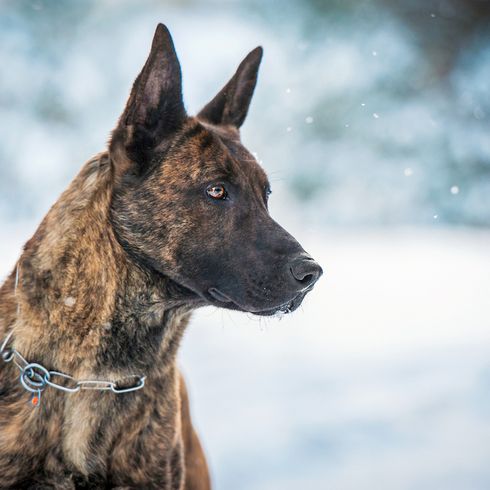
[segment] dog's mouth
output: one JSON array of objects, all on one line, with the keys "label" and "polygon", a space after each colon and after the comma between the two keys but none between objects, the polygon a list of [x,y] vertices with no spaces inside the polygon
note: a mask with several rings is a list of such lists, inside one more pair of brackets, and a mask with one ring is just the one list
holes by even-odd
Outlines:
[{"label": "dog's mouth", "polygon": [[261,309],[251,308],[247,307],[232,299],[227,295],[218,289],[213,287],[208,289],[208,295],[212,298],[212,302],[218,306],[235,309],[261,316],[272,316],[276,314],[287,314],[296,310],[301,304],[305,296],[313,288],[311,287],[301,291],[293,298],[286,302],[272,308]]},{"label": "dog's mouth", "polygon": [[229,309],[247,313],[251,313],[258,316],[273,316],[277,314],[288,314],[293,312],[298,309],[305,297],[314,288],[314,283],[297,292],[293,297],[282,303],[264,308],[248,305],[243,302],[232,297],[216,287],[210,287],[206,289],[197,288],[176,279],[172,279],[171,284],[177,296],[192,297],[200,306],[211,305],[217,307]]}]

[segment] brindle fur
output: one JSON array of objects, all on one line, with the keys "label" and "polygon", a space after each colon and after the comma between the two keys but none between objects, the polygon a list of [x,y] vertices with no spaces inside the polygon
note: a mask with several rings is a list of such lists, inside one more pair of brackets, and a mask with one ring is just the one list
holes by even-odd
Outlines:
[{"label": "brindle fur", "polygon": [[[256,81],[262,50],[254,50],[244,61],[233,78],[196,118],[186,116],[182,103],[180,69],[168,30],[159,24],[147,63],[134,85],[125,110],[113,135],[108,150],[90,160],[45,217],[33,237],[26,244],[18,262],[19,282],[15,293],[15,268],[0,289],[0,340],[13,331],[11,346],[30,361],[41,363],[47,368],[68,373],[78,379],[119,379],[139,372],[147,376],[145,389],[122,395],[100,391],[83,391],[71,395],[49,388],[44,391],[38,409],[29,404],[30,395],[20,385],[16,366],[0,362],[0,488],[145,488],[203,490],[211,487],[204,455],[191,422],[186,388],[176,365],[176,351],[193,309],[208,304],[271,315],[287,299],[296,308],[307,291],[296,286],[293,295],[273,286],[274,275],[265,268],[261,276],[243,272],[243,291],[221,282],[228,272],[236,283],[234,256],[241,254],[252,260],[266,261],[256,244],[271,232],[275,238],[273,254],[283,257],[291,253],[304,253],[297,242],[268,217],[265,193],[268,183],[264,172],[240,143],[238,129],[245,118]],[[201,186],[219,178],[237,189],[248,189],[248,197],[230,220],[202,193]],[[233,238],[237,228],[249,223],[255,231],[252,250],[239,253],[235,247],[247,237]],[[237,301],[222,304],[207,293],[212,284]],[[232,248],[222,247],[229,236]]]}]

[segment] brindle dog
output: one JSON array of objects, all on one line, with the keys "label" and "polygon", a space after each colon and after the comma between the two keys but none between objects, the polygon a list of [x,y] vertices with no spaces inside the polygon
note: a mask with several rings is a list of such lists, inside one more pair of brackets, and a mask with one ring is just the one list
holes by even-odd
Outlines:
[{"label": "brindle dog", "polygon": [[157,27],[149,57],[135,82],[126,107],[111,138],[108,150],[91,159],[49,212],[32,238],[26,244],[17,266],[0,289],[0,340],[11,334],[2,354],[6,361],[15,349],[28,361],[72,376],[76,380],[120,380],[138,373],[147,376],[144,389],[123,394],[93,389],[68,394],[45,385],[38,407],[32,407],[31,396],[19,381],[19,367],[0,359],[0,488],[112,488],[209,489],[210,483],[204,455],[190,419],[186,390],[176,365],[176,351],[193,309],[208,305],[265,315],[295,310],[322,273],[320,266],[307,255],[297,241],[268,216],[267,201],[270,190],[266,175],[240,141],[238,128],[243,124],[256,83],[262,48],[256,48],[245,58],[230,81],[196,117],[187,116],[182,100],[180,67],[169,31],[162,24]]}]

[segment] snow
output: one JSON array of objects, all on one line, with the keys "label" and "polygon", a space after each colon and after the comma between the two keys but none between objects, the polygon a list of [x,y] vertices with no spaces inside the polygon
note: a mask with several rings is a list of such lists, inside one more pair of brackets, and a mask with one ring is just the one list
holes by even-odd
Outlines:
[{"label": "snow", "polygon": [[327,273],[296,314],[266,321],[244,315],[208,309],[198,312],[186,337],[181,358],[190,385],[194,415],[214,469],[218,489],[358,489],[455,490],[489,489],[490,471],[487,463],[490,455],[490,314],[488,304],[490,289],[490,232],[455,230],[388,230],[320,233],[310,236],[310,246]]},{"label": "snow", "polygon": [[[322,265],[326,273],[298,311],[282,318],[265,319],[206,307],[196,313],[184,340],[179,359],[189,385],[195,422],[206,449],[217,489],[287,490],[291,489],[380,490],[488,490],[490,483],[490,315],[488,300],[490,289],[490,231],[434,228],[416,229],[373,229],[316,231],[290,221],[287,226]],[[10,271],[23,243],[33,230],[33,225],[3,225],[0,234],[0,275]]]}]

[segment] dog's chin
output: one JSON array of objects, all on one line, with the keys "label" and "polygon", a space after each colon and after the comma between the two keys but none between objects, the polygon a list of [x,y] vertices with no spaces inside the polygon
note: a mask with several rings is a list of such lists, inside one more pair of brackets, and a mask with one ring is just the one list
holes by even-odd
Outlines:
[{"label": "dog's chin", "polygon": [[210,303],[215,306],[254,314],[260,316],[273,316],[277,314],[288,314],[296,310],[301,304],[309,289],[301,291],[291,299],[283,303],[278,304],[277,306],[261,308],[256,306],[248,306],[243,304],[239,301],[233,299],[218,289],[216,288],[209,288],[206,295]]}]

